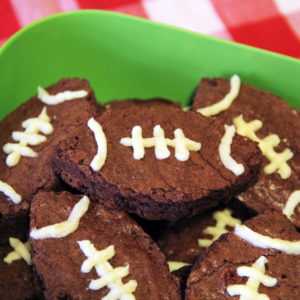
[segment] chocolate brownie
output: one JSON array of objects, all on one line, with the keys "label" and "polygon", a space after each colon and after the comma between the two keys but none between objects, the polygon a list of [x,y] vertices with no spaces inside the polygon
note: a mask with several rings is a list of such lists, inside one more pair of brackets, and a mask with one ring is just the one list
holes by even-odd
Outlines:
[{"label": "chocolate brownie", "polygon": [[0,140],[1,148],[8,143],[18,144],[12,138],[12,133],[17,131],[24,133],[22,122],[31,118],[37,118],[41,113],[44,107],[46,107],[46,112],[51,120],[50,122],[53,127],[53,133],[45,135],[39,131],[39,134],[46,137],[46,141],[34,146],[27,145],[37,153],[39,157],[21,157],[19,163],[13,167],[9,167],[6,163],[8,155],[1,150],[0,153],[0,180],[11,186],[23,199],[20,203],[16,204],[7,197],[4,193],[0,192],[0,244],[9,237],[23,238],[28,234],[29,226],[29,215],[30,203],[34,194],[41,190],[48,190],[60,188],[60,180],[53,170],[51,158],[53,147],[60,139],[64,139],[69,134],[77,130],[78,126],[86,122],[96,111],[96,103],[93,92],[86,80],[74,79],[62,79],[56,84],[50,86],[46,90],[52,95],[65,91],[70,91],[85,90],[88,94],[84,98],[68,101],[55,105],[46,105],[35,96],[15,110],[0,122]]},{"label": "chocolate brownie", "polygon": [[128,109],[135,106],[147,108],[153,106],[169,106],[174,107],[181,108],[181,103],[179,102],[173,102],[169,100],[161,98],[153,98],[151,99],[144,100],[138,99],[133,99],[117,100],[111,101],[107,103],[103,106],[105,110],[118,111],[120,111]]},{"label": "chocolate brownie", "polygon": [[6,245],[4,246],[0,246],[0,299],[11,300],[29,300],[38,299],[35,292],[34,283],[34,278],[32,266],[28,266],[26,262],[22,259],[14,261],[10,264],[5,263],[3,259],[11,252],[15,250],[8,244],[8,241],[5,241]]},{"label": "chocolate brownie", "polygon": [[[227,201],[244,190],[249,182],[254,179],[261,163],[261,152],[256,143],[239,135],[235,135],[231,148],[234,159],[245,166],[245,171],[242,175],[237,176],[221,164],[219,156],[218,148],[225,131],[224,127],[216,120],[204,117],[194,112],[188,112],[172,107],[154,106],[147,109],[136,107],[123,111],[108,111],[94,118],[102,127],[107,141],[107,156],[104,164],[99,171],[95,171],[89,166],[97,151],[97,147],[93,131],[86,126],[70,139],[62,141],[55,147],[54,156],[54,161],[57,170],[68,184],[88,194],[93,201],[98,200],[107,207],[113,209],[124,209],[129,212],[135,213],[144,218],[152,220],[166,219],[171,220],[177,220],[183,217],[192,216],[204,210],[208,210],[222,201]],[[119,143],[122,138],[131,137],[133,128],[137,125],[141,126],[143,138],[153,138],[153,130],[156,125],[160,125],[165,134],[165,138],[173,139],[175,130],[180,128],[186,137],[197,143],[201,143],[201,151],[189,151],[189,160],[179,161],[175,156],[174,147],[169,147],[170,155],[165,159],[157,159],[155,154],[154,147],[145,148],[145,156],[139,160],[133,158],[133,148]]]},{"label": "chocolate brownie", "polygon": [[180,268],[177,270],[172,271],[171,274],[172,274],[180,279],[180,283],[181,297],[183,299],[185,299],[185,294],[187,279],[191,271],[192,267],[192,265],[187,265],[189,266],[184,266]]},{"label": "chocolate brownie", "polygon": [[232,206],[219,205],[218,207],[206,212],[198,214],[190,219],[186,219],[175,223],[170,223],[167,229],[161,232],[157,242],[159,247],[166,257],[167,261],[181,262],[194,264],[201,254],[204,253],[209,245],[204,242],[199,245],[198,240],[203,239],[213,242],[213,235],[203,232],[209,227],[216,228],[217,220],[220,220],[218,228],[227,230],[228,231],[232,231],[234,227],[229,225],[225,221],[225,228],[222,223],[222,222],[227,215],[230,209],[229,215],[234,218],[233,222],[238,220],[243,221],[247,218],[246,214],[236,209],[231,208]]},{"label": "chocolate brownie", "polygon": [[[33,249],[33,262],[36,269],[39,285],[39,290],[43,290],[44,299],[101,299],[108,294],[109,290],[106,286],[98,290],[92,290],[88,288],[91,281],[99,278],[94,268],[88,273],[81,272],[82,264],[87,258],[79,246],[78,241],[88,240],[94,245],[97,251],[105,249],[113,244],[116,254],[108,261],[113,268],[129,266],[129,274],[122,279],[123,284],[133,280],[137,281],[137,287],[133,294],[136,299],[180,299],[179,279],[170,274],[165,258],[153,240],[123,211],[109,211],[99,204],[90,202],[88,210],[81,218],[77,230],[62,238],[50,238],[38,240],[31,238]],[[50,225],[60,223],[67,220],[73,207],[83,197],[65,192],[58,193],[50,192],[40,192],[34,197],[31,208],[31,228],[40,228]]]},{"label": "chocolate brownie", "polygon": [[[251,187],[237,197],[237,198],[250,208],[258,212],[273,207],[283,210],[291,194],[295,191],[300,189],[300,114],[298,110],[290,107],[285,100],[276,96],[269,92],[264,91],[251,86],[242,82],[238,95],[227,110],[223,111],[216,116],[221,123],[230,125],[233,124],[233,119],[241,115],[246,123],[259,119],[262,123],[262,127],[255,132],[256,136],[262,140],[272,134],[277,134],[281,140],[279,144],[275,149],[275,152],[280,153],[289,148],[294,156],[286,162],[291,169],[291,174],[289,178],[284,179],[276,172],[266,175],[264,169],[270,162],[264,155],[257,182]],[[200,108],[210,106],[220,101],[230,91],[230,83],[228,79],[220,78],[211,79],[205,78],[201,80],[194,98],[193,109],[195,111]],[[300,228],[300,207],[298,204],[291,218],[292,222]]]},{"label": "chocolate brownie", "polygon": [[[258,293],[266,294],[271,299],[285,299],[294,300],[299,299],[300,295],[299,281],[300,271],[300,255],[292,254],[288,254],[283,251],[277,250],[273,248],[262,248],[254,246],[237,235],[233,231],[223,235],[209,247],[205,254],[200,257],[189,276],[187,284],[186,297],[187,300],[196,299],[240,299],[239,296],[230,296],[226,288],[239,284],[244,286],[250,277],[243,277],[238,275],[237,269],[242,266],[251,266],[262,256],[268,260],[264,262],[265,269],[265,275],[277,279],[277,283],[270,288],[259,282]],[[293,224],[279,211],[273,210],[269,210],[245,222],[244,225],[256,233],[272,238],[280,239],[286,241],[296,242],[300,240],[300,235]]]}]

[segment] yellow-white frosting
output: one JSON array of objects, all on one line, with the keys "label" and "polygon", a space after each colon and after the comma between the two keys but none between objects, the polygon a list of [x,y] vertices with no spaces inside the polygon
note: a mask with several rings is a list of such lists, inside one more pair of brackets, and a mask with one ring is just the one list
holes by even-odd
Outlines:
[{"label": "yellow-white frosting", "polygon": [[296,191],[294,191],[289,197],[285,207],[283,210],[283,214],[285,214],[291,221],[292,217],[292,216],[296,207],[300,202],[300,191],[298,190]]},{"label": "yellow-white frosting", "polygon": [[265,174],[271,174],[277,171],[282,179],[286,179],[290,177],[291,173],[291,169],[287,163],[287,161],[293,157],[293,154],[290,149],[286,149],[281,153],[276,153],[274,148],[280,144],[280,139],[278,135],[272,134],[268,136],[261,140],[256,136],[255,131],[261,128],[263,124],[260,120],[254,120],[248,123],[244,122],[243,115],[238,116],[233,121],[238,133],[251,139],[259,143],[259,146],[263,153],[263,154],[270,162],[264,169]]},{"label": "yellow-white frosting", "polygon": [[57,224],[47,226],[40,229],[33,228],[30,233],[30,237],[34,239],[58,238],[64,237],[72,233],[78,228],[80,219],[85,213],[88,209],[90,201],[88,197],[84,196],[74,207],[67,221]]},{"label": "yellow-white frosting", "polygon": [[236,130],[233,124],[232,126],[225,125],[225,133],[221,140],[221,142],[219,148],[219,155],[222,163],[225,167],[231,171],[237,176],[241,175],[244,171],[244,167],[242,164],[238,164],[231,156],[231,148],[232,140],[235,134]]},{"label": "yellow-white frosting", "polygon": [[232,103],[239,93],[241,82],[240,78],[236,75],[234,75],[230,80],[230,92],[219,102],[211,106],[203,108],[198,109],[197,112],[201,113],[204,116],[212,116],[216,115],[225,110],[229,108]]},{"label": "yellow-white frosting", "polygon": [[22,198],[11,186],[4,182],[0,181],[0,191],[2,192],[8,197],[16,204],[19,204],[21,202]]},{"label": "yellow-white frosting", "polygon": [[96,155],[92,161],[90,165],[94,171],[98,171],[101,169],[105,162],[107,155],[107,141],[104,133],[100,124],[92,118],[88,121],[88,126],[94,133],[95,139],[97,144],[98,150]]},{"label": "yellow-white frosting", "polygon": [[251,267],[243,266],[238,268],[237,271],[238,275],[242,277],[250,277],[245,285],[239,284],[230,286],[226,289],[230,296],[240,295],[240,300],[249,300],[253,299],[258,300],[269,300],[269,298],[266,294],[262,294],[258,293],[258,289],[261,282],[264,286],[271,287],[275,286],[277,282],[277,279],[271,277],[264,274],[265,272],[265,264],[269,261],[262,255]]},{"label": "yellow-white frosting", "polygon": [[292,242],[276,238],[273,238],[266,236],[260,234],[251,230],[251,229],[244,225],[236,225],[234,232],[236,235],[245,240],[251,244],[255,247],[258,247],[266,249],[270,248],[275,249],[279,251],[284,252],[288,254],[292,254],[299,255],[300,253],[300,241],[294,242]]},{"label": "yellow-white frosting", "polygon": [[185,137],[184,132],[180,129],[175,129],[174,134],[175,138],[172,140],[165,137],[164,132],[160,125],[156,125],[153,133],[154,137],[150,138],[142,138],[142,128],[139,126],[135,126],[132,131],[132,138],[127,137],[121,139],[120,143],[125,146],[133,146],[133,157],[138,160],[143,158],[145,154],[144,147],[155,147],[155,154],[158,159],[164,159],[170,156],[170,152],[166,146],[170,146],[175,148],[175,157],[180,161],[184,161],[188,160],[189,156],[189,151],[199,151],[201,147],[201,144],[193,141]]},{"label": "yellow-white frosting", "polygon": [[166,262],[168,263],[170,272],[172,272],[181,268],[185,266],[192,265],[188,263],[179,262],[171,261]]},{"label": "yellow-white frosting", "polygon": [[84,90],[74,91],[69,91],[61,92],[55,95],[51,95],[44,89],[39,86],[38,88],[38,92],[37,97],[44,103],[48,105],[55,105],[61,103],[65,101],[74,100],[72,99],[82,98],[88,95],[88,92]]},{"label": "yellow-white frosting", "polygon": [[234,227],[238,224],[242,223],[240,219],[234,218],[231,216],[232,212],[230,209],[224,209],[223,211],[219,211],[215,212],[212,216],[216,223],[215,227],[210,226],[203,230],[204,235],[205,234],[209,234],[213,236],[212,240],[206,239],[198,239],[198,245],[201,247],[209,247],[212,243],[213,241],[217,240],[220,236],[221,235],[228,232],[228,231],[229,230],[225,229],[226,225],[231,226],[229,227]]},{"label": "yellow-white frosting", "polygon": [[14,140],[19,142],[19,144],[8,143],[3,146],[3,151],[7,154],[9,154],[6,160],[6,164],[10,167],[17,165],[21,157],[21,156],[30,157],[36,157],[39,155],[26,145],[37,145],[46,141],[48,138],[37,133],[40,131],[45,134],[49,134],[53,132],[53,127],[50,123],[50,119],[46,112],[46,107],[44,107],[40,115],[36,118],[32,118],[28,119],[22,123],[22,127],[26,129],[25,132],[13,132],[12,137]]},{"label": "yellow-white frosting", "polygon": [[9,240],[9,242],[12,248],[14,248],[15,251],[11,252],[4,258],[4,262],[8,263],[6,264],[10,264],[15,260],[24,259],[28,265],[32,265],[30,250],[31,252],[31,248],[30,241],[28,241],[24,244],[18,239],[10,237]]},{"label": "yellow-white frosting", "polygon": [[129,264],[125,267],[121,267],[113,268],[108,260],[112,258],[115,254],[114,246],[112,245],[101,251],[97,251],[93,244],[88,240],[78,242],[80,248],[83,252],[88,258],[82,263],[81,271],[85,273],[89,273],[94,266],[97,273],[101,278],[94,280],[92,280],[89,286],[89,289],[98,290],[106,286],[111,290],[102,300],[118,299],[135,300],[135,296],[131,294],[136,290],[137,284],[136,280],[131,280],[125,284],[122,283],[122,278],[129,274]]}]

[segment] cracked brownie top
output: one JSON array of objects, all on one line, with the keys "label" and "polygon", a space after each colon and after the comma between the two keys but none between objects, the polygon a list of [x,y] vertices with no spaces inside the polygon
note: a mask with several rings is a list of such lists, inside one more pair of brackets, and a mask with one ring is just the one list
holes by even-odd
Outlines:
[{"label": "cracked brownie top", "polygon": [[[103,166],[98,170],[93,170],[90,165],[99,150],[92,130],[87,125],[72,138],[60,142],[55,148],[54,161],[57,169],[68,184],[85,192],[94,200],[100,199],[101,203],[110,208],[122,208],[148,219],[166,219],[173,220],[192,215],[215,206],[220,201],[225,201],[244,190],[246,186],[255,176],[261,161],[261,153],[256,143],[235,133],[231,146],[231,156],[238,163],[244,166],[244,172],[238,176],[224,166],[219,155],[219,146],[225,131],[224,127],[216,119],[203,117],[195,112],[185,112],[180,109],[169,107],[153,107],[146,109],[136,107],[120,112],[107,112],[95,117],[95,121],[100,125],[106,138],[107,152]],[[165,143],[164,151],[160,152],[160,146]],[[183,144],[177,144],[178,139],[183,139]]]},{"label": "cracked brownie top", "polygon": [[[207,299],[211,298],[216,299],[239,299],[240,295],[254,295],[258,299],[260,294],[265,294],[271,299],[299,299],[300,295],[299,283],[300,269],[300,258],[299,254],[288,254],[286,250],[274,247],[274,241],[279,245],[285,244],[288,241],[299,248],[300,235],[297,231],[295,226],[280,211],[274,210],[269,210],[245,222],[243,226],[247,227],[251,232],[258,233],[268,245],[264,248],[256,246],[251,242],[247,241],[236,234],[236,230],[222,236],[210,246],[205,254],[200,257],[188,278],[186,294],[186,299]],[[255,284],[253,286],[253,280],[257,280]]]},{"label": "cracked brownie top", "polygon": [[[297,109],[290,107],[288,103],[283,99],[269,92],[259,89],[242,82],[236,97],[229,107],[215,115],[222,124],[235,125],[237,129],[237,132],[250,137],[258,142],[260,147],[264,153],[260,171],[256,183],[237,197],[241,201],[251,209],[257,212],[268,209],[271,207],[283,210],[285,209],[293,192],[300,190],[300,113]],[[194,99],[193,106],[193,110],[196,111],[200,108],[209,107],[219,102],[222,98],[227,96],[230,89],[230,80],[223,78],[203,78],[198,87]],[[300,201],[299,195],[288,216],[296,226],[300,228],[300,207],[295,207]]]},{"label": "cracked brownie top", "polygon": [[[81,217],[77,229],[63,237],[57,238],[48,237],[39,239],[31,238],[33,250],[33,262],[36,268],[37,286],[40,293],[46,299],[101,299],[105,297],[109,298],[112,294],[120,296],[120,289],[124,289],[123,293],[131,291],[137,299],[148,299],[149,294],[151,299],[156,300],[170,299],[179,300],[180,296],[178,279],[170,273],[163,255],[153,240],[123,211],[109,211],[99,204],[90,202],[87,210]],[[74,195],[68,192],[55,193],[51,192],[39,192],[34,198],[31,208],[31,229],[41,229],[56,224],[61,224],[69,219],[75,207],[83,197],[82,195]],[[134,299],[127,295],[128,299]]]},{"label": "cracked brownie top", "polygon": [[[74,91],[83,90],[87,93],[84,97],[71,100],[55,105],[47,105],[36,96],[34,96],[15,110],[0,122],[0,142],[1,146],[0,157],[0,181],[4,188],[0,194],[0,235],[2,241],[7,241],[7,236],[23,237],[15,234],[18,230],[14,229],[23,222],[27,222],[27,226],[23,226],[28,230],[29,222],[29,213],[31,198],[40,190],[48,190],[55,189],[60,185],[59,180],[54,171],[51,158],[54,145],[60,140],[77,130],[77,128],[88,120],[96,112],[96,100],[87,80],[73,79],[65,78],[47,88],[47,92],[51,95],[55,95],[67,91]],[[9,193],[10,189],[14,190],[18,197],[19,203],[14,202],[11,193]],[[8,165],[7,162],[11,157],[14,165]],[[38,137],[38,139],[33,141],[33,137]],[[17,156],[20,160],[15,160]]]}]

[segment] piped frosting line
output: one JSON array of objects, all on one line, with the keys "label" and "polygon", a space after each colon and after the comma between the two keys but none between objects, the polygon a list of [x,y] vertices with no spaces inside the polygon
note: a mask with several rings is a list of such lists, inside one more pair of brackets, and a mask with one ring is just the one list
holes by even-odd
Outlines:
[{"label": "piped frosting line", "polygon": [[244,225],[236,225],[234,232],[236,235],[245,240],[251,244],[255,247],[258,247],[266,249],[272,248],[285,253],[299,255],[300,253],[300,241],[296,242],[292,242],[275,238],[271,238],[267,236],[262,235],[253,231]]},{"label": "piped frosting line", "polygon": [[167,262],[169,266],[169,271],[172,272],[181,268],[185,266],[188,266],[192,264],[181,262],[169,261]]},{"label": "piped frosting line", "polygon": [[22,197],[17,193],[15,191],[11,186],[1,181],[0,182],[0,191],[2,192],[8,197],[16,204],[18,204],[22,201]]},{"label": "piped frosting line", "polygon": [[88,95],[88,92],[84,90],[74,91],[69,91],[61,92],[55,95],[51,95],[44,89],[39,86],[38,88],[38,92],[37,96],[39,100],[48,105],[54,105],[67,101],[75,99],[82,98]]},{"label": "piped frosting line", "polygon": [[92,161],[90,165],[91,167],[94,171],[98,171],[101,169],[105,162],[107,155],[107,141],[104,133],[100,124],[92,118],[87,123],[89,128],[93,131],[97,145],[98,149],[98,151],[96,155]]},{"label": "piped frosting line", "polygon": [[283,214],[285,214],[291,221],[292,217],[291,217],[294,213],[294,211],[296,207],[300,202],[300,191],[298,190],[296,191],[294,191],[289,197],[285,207],[283,210]]},{"label": "piped frosting line", "polygon": [[216,115],[225,110],[228,109],[239,93],[240,89],[241,82],[240,78],[236,75],[234,75],[230,80],[230,92],[219,102],[211,106],[210,106],[203,108],[198,109],[197,112],[202,114],[204,116],[212,116]]},{"label": "piped frosting line", "polygon": [[181,161],[185,161],[189,159],[189,151],[199,151],[201,148],[201,143],[198,143],[186,138],[181,128],[179,128],[174,131],[174,138],[173,140],[165,138],[164,131],[159,125],[155,125],[153,133],[154,137],[150,138],[142,138],[142,128],[139,126],[135,126],[132,131],[132,138],[127,137],[120,140],[120,143],[125,146],[133,146],[133,155],[134,159],[138,160],[143,158],[145,154],[145,147],[155,147],[155,152],[156,158],[161,159],[165,159],[170,156],[170,152],[166,146],[170,146],[175,148],[175,156],[177,160]]},{"label": "piped frosting line", "polygon": [[231,156],[231,148],[232,140],[236,132],[235,126],[233,125],[229,126],[225,124],[225,133],[221,141],[219,148],[219,155],[222,163],[225,167],[231,171],[237,176],[241,175],[244,171],[245,170],[243,165],[242,164],[238,164]]},{"label": "piped frosting line", "polygon": [[262,294],[258,293],[259,286],[262,282],[262,284],[267,287],[272,287],[276,285],[278,279],[265,275],[265,264],[269,261],[262,255],[251,267],[246,266],[242,266],[237,269],[237,274],[242,277],[250,277],[245,285],[239,284],[228,286],[227,291],[230,296],[240,295],[240,300],[247,300],[251,299],[256,300],[271,300],[266,294]]},{"label": "piped frosting line", "polygon": [[121,280],[129,274],[129,264],[125,267],[121,267],[113,268],[108,260],[112,258],[115,254],[114,246],[112,245],[101,251],[97,251],[93,244],[88,240],[84,240],[78,242],[80,248],[87,258],[82,264],[81,271],[85,273],[89,273],[94,266],[97,273],[101,278],[94,280],[92,280],[89,286],[89,289],[94,290],[98,290],[106,286],[111,290],[102,300],[122,299],[131,300],[135,300],[135,297],[132,293],[136,290],[137,286],[137,280],[131,280],[124,285]]},{"label": "piped frosting line", "polygon": [[235,227],[237,224],[241,224],[243,222],[239,219],[231,217],[232,212],[231,210],[227,208],[222,211],[218,211],[214,212],[212,216],[215,221],[216,221],[216,225],[214,227],[210,226],[205,228],[203,231],[204,234],[209,234],[213,236],[212,240],[206,239],[198,239],[198,245],[201,247],[205,247],[205,248],[209,247],[212,243],[212,242],[216,240],[223,234],[229,232],[226,228],[227,225],[231,227]]},{"label": "piped frosting line", "polygon": [[31,248],[30,241],[28,241],[24,244],[18,239],[10,237],[9,240],[9,242],[12,248],[14,248],[15,251],[11,252],[3,259],[7,264],[11,264],[14,260],[18,260],[22,258],[25,260],[28,265],[32,265],[31,254],[30,255]]},{"label": "piped frosting line", "polygon": [[241,115],[235,118],[234,118],[233,122],[239,134],[248,137],[254,141],[258,142],[259,146],[262,151],[264,156],[271,162],[264,167],[264,173],[268,175],[273,173],[276,171],[280,175],[282,179],[286,179],[290,177],[291,173],[291,169],[287,162],[289,160],[294,156],[291,150],[287,148],[283,152],[279,153],[275,152],[274,148],[280,144],[280,140],[279,136],[275,134],[271,134],[263,139],[262,140],[257,137],[255,133],[258,130],[264,125],[260,120],[254,120],[248,123],[243,120],[243,115]]},{"label": "piped frosting line", "polygon": [[90,201],[88,197],[84,196],[74,207],[67,221],[57,224],[47,226],[40,229],[34,228],[30,233],[30,237],[34,239],[58,238],[65,237],[73,232],[78,229],[80,219],[86,212],[88,209]]},{"label": "piped frosting line", "polygon": [[12,135],[13,140],[19,142],[19,144],[8,143],[3,146],[3,151],[8,155],[6,160],[6,164],[10,167],[16,166],[20,160],[21,156],[30,157],[38,157],[38,154],[26,145],[37,145],[46,141],[48,138],[37,133],[40,131],[45,134],[49,134],[53,132],[53,127],[50,122],[50,118],[47,114],[45,106],[40,115],[36,118],[30,118],[22,122],[22,127],[26,129],[25,132],[13,132]]}]

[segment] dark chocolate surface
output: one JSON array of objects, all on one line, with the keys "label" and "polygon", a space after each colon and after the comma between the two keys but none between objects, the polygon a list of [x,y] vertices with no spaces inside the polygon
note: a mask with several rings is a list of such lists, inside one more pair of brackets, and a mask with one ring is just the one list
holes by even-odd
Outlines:
[{"label": "dark chocolate surface", "polygon": [[4,246],[0,246],[0,299],[7,300],[33,300],[37,299],[37,298],[34,286],[33,271],[32,266],[28,266],[26,262],[22,259],[14,261],[10,264],[5,263],[3,260],[8,254],[14,250],[8,243],[8,241],[5,241],[6,245]]},{"label": "dark chocolate surface", "polygon": [[51,94],[56,94],[68,90],[79,90],[83,89],[88,91],[88,95],[81,99],[76,99],[56,105],[46,105],[35,96],[15,110],[0,122],[0,143],[1,149],[7,143],[18,143],[12,140],[12,131],[19,131],[24,132],[25,129],[21,127],[22,122],[30,118],[35,118],[39,116],[45,106],[47,107],[47,114],[51,119],[51,123],[54,129],[52,133],[46,136],[48,141],[35,146],[29,146],[32,150],[38,153],[38,157],[22,157],[17,165],[9,168],[6,164],[6,159],[8,155],[1,150],[0,153],[0,180],[12,186],[17,193],[20,194],[23,200],[18,206],[0,191],[0,244],[10,236],[22,238],[28,233],[29,225],[29,212],[31,200],[34,194],[41,190],[48,190],[60,188],[60,181],[53,169],[51,157],[54,145],[61,139],[66,138],[68,134],[72,133],[77,130],[78,126],[88,121],[96,112],[96,102],[92,91],[87,81],[78,79],[61,79],[58,83],[53,85],[46,89]]},{"label": "dark chocolate surface", "polygon": [[[187,112],[171,107],[154,107],[146,109],[136,107],[120,112],[106,112],[94,118],[102,127],[107,140],[107,157],[105,163],[100,171],[94,172],[89,165],[97,152],[97,147],[93,132],[86,126],[72,138],[62,141],[55,147],[54,160],[57,170],[68,184],[86,193],[94,200],[98,200],[107,207],[114,209],[124,209],[148,219],[162,219],[177,220],[186,216],[191,216],[215,206],[221,201],[227,201],[242,191],[255,176],[261,161],[261,153],[257,145],[246,138],[236,135],[231,148],[234,159],[245,166],[245,172],[240,176],[236,176],[222,165],[219,157],[218,148],[225,129],[218,121],[210,118],[205,118],[195,112]],[[120,144],[121,138],[131,137],[132,128],[137,125],[141,126],[144,138],[153,137],[153,127],[160,124],[165,133],[165,137],[173,140],[175,129],[181,128],[186,137],[201,144],[201,151],[190,151],[190,157],[186,162],[178,161],[175,157],[174,148],[169,147],[171,154],[167,159],[160,160],[155,157],[154,147],[146,148],[144,159],[138,160],[133,159],[133,148]]]},{"label": "dark chocolate surface", "polygon": [[[272,249],[265,249],[253,246],[249,243],[239,237],[232,232],[223,235],[209,247],[207,251],[197,262],[189,276],[187,284],[186,297],[187,300],[195,299],[199,300],[203,299],[227,299],[238,300],[240,296],[230,296],[227,292],[227,287],[236,284],[245,284],[249,277],[240,277],[237,273],[237,268],[241,266],[250,266],[262,256],[267,258],[266,270],[265,274],[277,279],[277,284],[273,287],[267,287],[260,283],[258,292],[266,294],[272,300],[286,299],[295,300],[300,298],[299,277],[300,279],[300,256],[288,254]],[[300,235],[293,224],[280,212],[275,210],[271,210],[257,216],[243,223],[250,229],[262,235],[294,242],[300,240]]]},{"label": "dark chocolate surface", "polygon": [[[170,274],[164,256],[153,241],[124,211],[110,211],[98,204],[91,202],[88,210],[80,220],[78,229],[64,238],[37,240],[31,239],[33,246],[33,260],[37,273],[37,281],[44,294],[45,299],[102,299],[110,290],[106,287],[97,291],[89,290],[88,287],[91,280],[99,278],[94,268],[88,273],[81,273],[81,265],[87,258],[79,248],[78,241],[90,240],[97,250],[102,250],[113,244],[115,249],[115,256],[108,261],[114,268],[129,265],[129,275],[123,278],[122,282],[126,283],[130,280],[136,280],[138,284],[134,295],[137,300],[148,299],[180,299],[179,279]],[[60,193],[40,192],[33,200],[31,208],[31,228],[40,228],[65,221],[76,203],[83,197],[65,192]]]},{"label": "dark chocolate surface", "polygon": [[170,106],[174,107],[181,108],[181,103],[179,102],[173,102],[169,100],[161,98],[154,98],[152,99],[143,100],[139,99],[134,99],[116,100],[108,102],[109,103],[104,104],[103,108],[106,110],[116,111],[120,111],[128,109],[135,106],[147,108],[155,105],[156,106]]},{"label": "dark chocolate surface", "polygon": [[183,300],[185,298],[185,294],[187,279],[191,271],[192,267],[192,265],[187,265],[189,266],[184,266],[179,269],[172,272],[171,273],[180,279],[180,284],[181,296]]},{"label": "dark chocolate surface", "polygon": [[[167,261],[185,262],[186,263],[194,264],[201,254],[205,252],[207,248],[205,247],[200,247],[198,243],[198,239],[206,239],[210,240],[214,237],[210,234],[206,234],[202,231],[208,227],[215,227],[217,222],[213,217],[213,214],[218,211],[224,211],[226,208],[231,210],[232,212],[231,216],[244,221],[246,217],[240,210],[235,210],[231,207],[223,205],[219,205],[218,207],[206,212],[201,213],[191,218],[174,223],[169,223],[169,228],[161,232],[157,243],[163,253],[165,254]],[[230,232],[234,229],[228,225],[224,228]]]},{"label": "dark chocolate surface", "polygon": [[[241,193],[237,198],[250,208],[258,212],[273,207],[283,210],[290,194],[296,190],[300,190],[300,114],[298,110],[290,107],[285,100],[270,93],[261,90],[242,82],[240,92],[229,108],[216,116],[221,123],[231,125],[234,118],[242,114],[245,121],[248,122],[255,120],[260,120],[263,124],[262,128],[255,132],[261,140],[271,134],[277,134],[281,140],[280,144],[274,150],[279,153],[289,147],[295,156],[287,162],[292,170],[292,175],[287,179],[282,179],[278,173],[274,173],[269,175],[264,174],[263,168],[270,162],[264,156],[257,182],[245,192]],[[220,101],[229,91],[230,87],[230,83],[228,79],[220,78],[211,79],[205,78],[200,83],[194,98],[193,109],[195,111],[200,108],[208,106]],[[297,206],[292,217],[292,221],[296,226],[300,227],[300,206]]]}]

